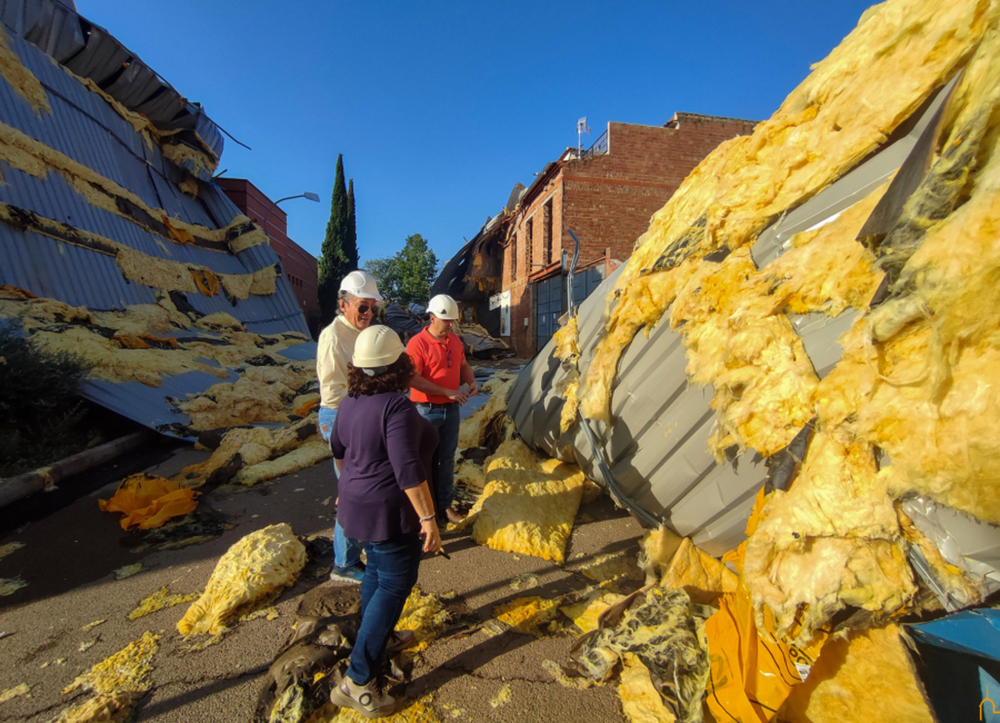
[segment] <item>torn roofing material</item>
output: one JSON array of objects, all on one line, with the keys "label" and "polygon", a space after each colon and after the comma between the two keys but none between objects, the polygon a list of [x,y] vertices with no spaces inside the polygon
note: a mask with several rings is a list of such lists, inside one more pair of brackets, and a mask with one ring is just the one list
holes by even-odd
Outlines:
[{"label": "torn roofing material", "polygon": [[[741,543],[757,491],[770,475],[756,450],[734,451],[724,463],[717,462],[708,445],[717,426],[717,416],[710,403],[716,391],[709,385],[701,388],[689,383],[685,345],[680,333],[663,320],[645,334],[636,335],[619,361],[611,403],[611,424],[586,419],[563,432],[560,423],[568,371],[555,355],[557,339],[552,339],[522,373],[511,391],[507,406],[519,433],[528,443],[555,457],[577,463],[591,479],[608,484],[613,495],[646,524],[665,524],[711,554],[719,555]],[[792,248],[788,240],[799,233],[829,223],[892,176],[911,154],[920,152],[919,139],[932,124],[953,84],[948,85],[925,104],[904,127],[904,132],[861,165],[762,232],[750,250],[759,269]],[[823,378],[840,360],[842,349],[836,340],[850,328],[858,315],[850,309],[834,317],[816,313],[788,316],[819,378]],[[607,298],[618,282],[621,267],[581,304],[578,317],[580,370],[588,367],[607,320]],[[584,424],[588,424],[597,445],[590,445]],[[602,463],[610,473],[610,482],[601,468]]]},{"label": "torn roofing material", "polygon": [[[303,343],[310,334],[294,294],[266,237],[210,180],[207,162],[216,162],[223,146],[218,131],[200,108],[184,101],[170,119],[148,104],[176,92],[148,68],[139,75],[104,73],[125,54],[131,68],[139,61],[101,28],[91,25],[60,3],[0,2],[1,42],[6,48],[0,74],[0,285],[15,287],[41,300],[49,299],[100,314],[146,305],[181,321],[169,327],[131,330],[130,335],[154,335],[153,343],[186,350],[202,371],[164,372],[157,386],[97,377],[86,383],[83,395],[131,419],[174,436],[191,439],[190,419],[167,401],[197,394],[254,364],[281,364],[283,347],[301,363],[314,347]],[[228,343],[217,330],[197,320],[225,314],[232,334],[242,334],[248,360],[217,354],[197,360],[198,343],[209,349]],[[170,129],[197,135],[201,157],[177,157],[158,131]],[[59,323],[43,329],[50,336],[71,328]],[[91,331],[107,336],[115,330],[90,326]],[[73,51],[73,38],[82,39],[83,47]],[[291,343],[306,347],[292,352]]]},{"label": "torn roofing material", "polygon": [[[205,114],[200,105],[187,100],[105,29],[90,22],[57,0],[1,0],[0,5],[0,20],[10,31],[31,43],[79,77],[93,81],[99,88],[131,111],[142,114],[157,130],[171,133],[171,143],[181,143],[208,154],[217,163],[224,147],[220,130]],[[212,175],[205,169],[189,170],[206,182]]]}]

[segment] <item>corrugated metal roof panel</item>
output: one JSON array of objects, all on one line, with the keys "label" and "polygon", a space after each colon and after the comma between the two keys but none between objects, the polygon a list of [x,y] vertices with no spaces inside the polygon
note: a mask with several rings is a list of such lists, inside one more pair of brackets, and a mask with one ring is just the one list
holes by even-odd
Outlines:
[{"label": "corrugated metal roof panel", "polygon": [[[228,226],[239,212],[218,187],[210,183],[199,183],[200,199],[189,198],[177,189],[178,173],[156,146],[149,148],[139,133],[101,98],[55,64],[37,48],[14,35],[11,47],[47,89],[53,112],[36,116],[27,102],[0,79],[0,115],[6,123],[134,193],[152,209],[162,208],[168,215],[213,229]],[[156,290],[125,279],[114,257],[0,222],[0,283],[21,287],[36,295],[95,310],[109,310],[156,302]],[[171,242],[118,214],[93,206],[58,172],[50,171],[40,179],[0,162],[4,185],[0,185],[0,201],[97,235],[155,257],[204,266],[220,274],[247,274],[279,263],[278,255],[266,244],[235,254]],[[148,387],[136,382],[114,383],[92,380],[86,383],[83,395],[125,416],[169,434],[184,436],[178,429],[190,421],[168,404],[167,397],[184,398],[221,380],[209,374],[195,372],[163,379],[160,387]],[[254,333],[273,334],[295,331],[308,336],[309,331],[293,291],[283,273],[278,275],[274,293],[232,303],[222,294],[211,297],[188,293],[190,305],[202,314],[229,313]],[[211,139],[214,127],[199,107],[188,123]],[[304,344],[287,350],[286,358],[303,362],[315,356],[315,345]],[[199,329],[173,333],[176,338],[215,338],[219,336]],[[89,56],[88,63],[108,62],[116,54],[102,51]],[[1,15],[9,6],[0,6]]]},{"label": "corrugated metal roof panel", "polygon": [[[716,556],[736,546],[742,539],[753,500],[767,476],[766,467],[756,464],[754,450],[745,450],[734,463],[718,464],[707,445],[715,427],[716,415],[710,404],[713,390],[688,385],[684,341],[664,320],[635,337],[621,357],[611,400],[611,425],[590,422],[622,499],[642,518],[659,520]],[[576,461],[591,478],[603,483],[593,451],[579,423],[567,434],[560,434],[558,427],[563,395],[554,388],[565,374],[551,358],[553,347],[551,341],[523,372],[509,394],[508,407],[518,432],[528,443],[565,459],[568,444]],[[824,222],[859,201],[887,179],[913,149],[923,126],[917,121],[912,132],[871,159],[763,232],[751,252],[760,268],[786,251],[786,241],[797,233]],[[856,313],[847,311],[834,319],[820,314],[788,317],[801,337],[818,376],[823,377],[839,361],[842,351],[836,340],[852,326]],[[580,306],[578,320],[581,370],[589,366],[598,339],[603,333],[607,295],[614,287],[618,273],[609,278]],[[934,103],[922,112],[934,113]]]}]

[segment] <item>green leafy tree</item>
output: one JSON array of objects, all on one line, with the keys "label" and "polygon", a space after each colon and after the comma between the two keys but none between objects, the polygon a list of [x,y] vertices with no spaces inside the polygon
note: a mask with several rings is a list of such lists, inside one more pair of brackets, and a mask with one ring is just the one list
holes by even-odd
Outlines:
[{"label": "green leafy tree", "polygon": [[[322,325],[326,325],[336,316],[339,287],[343,277],[357,266],[349,266],[350,260],[347,254],[349,211],[348,197],[344,175],[342,154],[338,154],[335,177],[331,203],[331,211],[318,263],[318,292]],[[356,263],[356,248],[354,252]]]},{"label": "green leafy tree", "polygon": [[354,191],[353,178],[349,182],[347,198],[348,198],[348,208],[347,239],[344,246],[345,254],[348,264],[348,271],[359,268],[359,256],[357,246],[357,235]]},{"label": "green leafy tree", "polygon": [[429,247],[426,240],[419,234],[414,234],[407,237],[404,248],[393,257],[371,260],[364,267],[378,282],[380,292],[386,299],[403,304],[415,303],[426,304],[429,300],[430,288],[437,275],[437,257]]}]

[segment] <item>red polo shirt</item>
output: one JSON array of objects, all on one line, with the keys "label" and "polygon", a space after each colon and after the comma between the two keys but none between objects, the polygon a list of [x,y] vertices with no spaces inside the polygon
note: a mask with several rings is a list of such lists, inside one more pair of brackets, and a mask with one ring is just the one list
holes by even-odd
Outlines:
[{"label": "red polo shirt", "polygon": [[[449,332],[445,341],[441,341],[430,334],[429,327],[425,327],[422,331],[413,336],[407,346],[407,351],[414,365],[416,373],[444,388],[458,390],[461,384],[460,368],[464,358],[464,347],[459,337],[454,332]],[[428,395],[412,387],[410,399],[415,403],[447,403],[452,400],[440,395]]]}]

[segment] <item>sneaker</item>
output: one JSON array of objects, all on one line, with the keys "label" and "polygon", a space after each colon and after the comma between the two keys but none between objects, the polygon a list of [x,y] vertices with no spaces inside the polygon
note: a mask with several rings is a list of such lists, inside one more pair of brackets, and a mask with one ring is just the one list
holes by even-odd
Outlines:
[{"label": "sneaker", "polygon": [[393,632],[386,646],[385,653],[390,657],[395,655],[416,642],[416,638],[415,633],[411,630],[398,630]]},{"label": "sneaker", "polygon": [[330,574],[330,580],[338,582],[345,582],[359,584],[362,582],[364,575],[364,570],[356,567],[338,567],[334,566]]},{"label": "sneaker", "polygon": [[365,685],[357,685],[350,677],[345,675],[342,683],[331,690],[330,699],[333,704],[341,708],[351,708],[368,718],[377,718],[390,715],[398,709],[402,701],[379,689],[374,678]]},{"label": "sneaker", "polygon": [[449,522],[456,524],[460,523],[465,519],[466,515],[460,513],[453,508],[449,507],[446,511],[446,516]]}]

